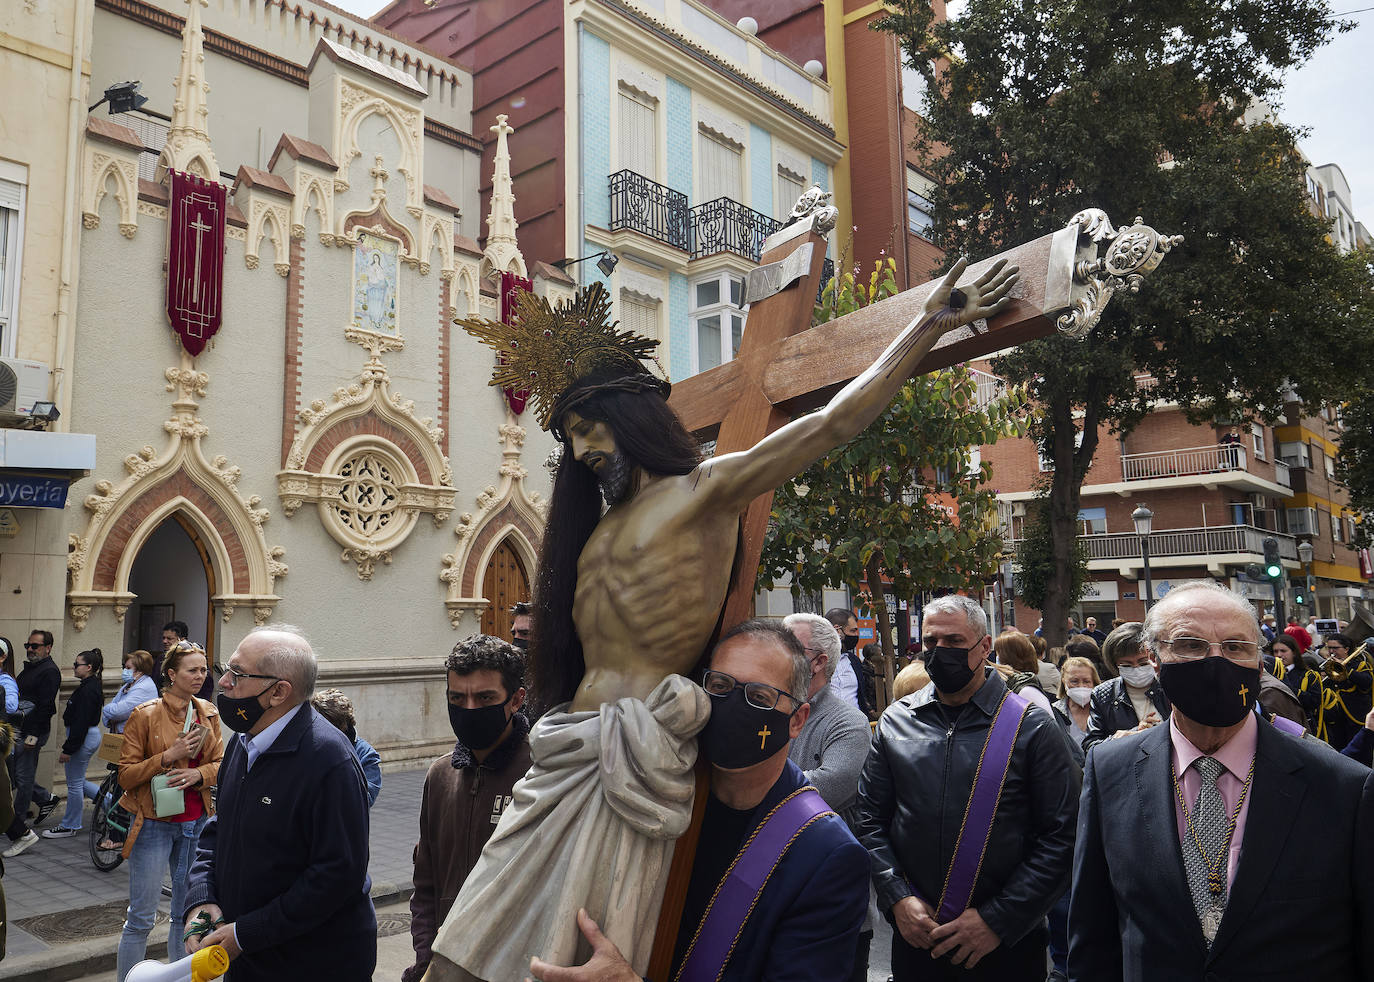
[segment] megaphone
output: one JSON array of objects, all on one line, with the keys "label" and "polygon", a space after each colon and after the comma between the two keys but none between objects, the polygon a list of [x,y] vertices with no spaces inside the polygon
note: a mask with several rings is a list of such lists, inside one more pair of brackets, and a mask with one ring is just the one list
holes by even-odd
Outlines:
[{"label": "megaphone", "polygon": [[222,945],[211,945],[173,963],[166,964],[151,960],[145,960],[135,965],[126,976],[127,982],[206,982],[218,978],[226,972],[230,964],[228,953]]}]

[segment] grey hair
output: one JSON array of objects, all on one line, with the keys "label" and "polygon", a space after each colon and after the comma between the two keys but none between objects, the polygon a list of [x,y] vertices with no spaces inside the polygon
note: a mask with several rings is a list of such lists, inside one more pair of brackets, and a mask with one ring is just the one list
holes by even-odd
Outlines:
[{"label": "grey hair", "polygon": [[300,629],[292,625],[275,623],[254,628],[248,636],[267,634],[284,636],[266,640],[258,668],[260,674],[277,676],[291,683],[294,697],[302,702],[310,699],[314,693],[318,669],[316,655]]},{"label": "grey hair", "polygon": [[1145,643],[1143,622],[1128,622],[1114,629],[1107,635],[1102,647],[1102,654],[1108,666],[1119,672],[1118,657],[1131,657],[1143,650],[1153,653],[1153,649]]},{"label": "grey hair", "polygon": [[1144,644],[1158,657],[1160,634],[1164,626],[1165,615],[1161,611],[1176,600],[1181,602],[1189,599],[1189,594],[1204,593],[1208,596],[1194,598],[1198,602],[1209,606],[1228,605],[1245,616],[1251,638],[1238,640],[1250,640],[1258,644],[1262,641],[1259,623],[1255,618],[1253,605],[1241,595],[1210,580],[1199,580],[1173,588],[1147,612],[1141,626]]},{"label": "grey hair", "polygon": [[770,639],[786,652],[792,662],[791,683],[789,693],[798,705],[808,701],[808,692],[811,675],[810,664],[802,645],[793,633],[776,620],[756,618],[745,621],[731,629],[717,643],[716,650],[735,637],[744,636]]},{"label": "grey hair", "polygon": [[971,597],[955,594],[950,594],[931,600],[923,609],[923,618],[938,613],[963,614],[970,628],[977,632],[979,637],[989,634],[989,626],[987,614],[979,603]]},{"label": "grey hair", "polygon": [[796,626],[805,625],[810,628],[811,646],[819,650],[827,656],[827,662],[823,673],[827,682],[832,679],[841,655],[841,641],[839,633],[828,619],[812,613],[793,613],[784,617],[782,623],[785,628],[795,631]]}]

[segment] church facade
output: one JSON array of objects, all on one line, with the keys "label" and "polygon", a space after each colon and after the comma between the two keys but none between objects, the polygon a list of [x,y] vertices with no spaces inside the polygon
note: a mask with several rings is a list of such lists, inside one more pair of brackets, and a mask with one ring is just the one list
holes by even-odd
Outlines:
[{"label": "church facade", "polygon": [[[107,654],[155,645],[165,621],[182,620],[221,664],[252,626],[278,620],[300,626],[320,655],[320,686],[340,686],[356,703],[359,732],[392,761],[424,756],[452,742],[441,696],[442,662],[455,640],[478,630],[503,632],[505,604],[527,597],[542,526],[550,438],[489,385],[492,356],[451,321],[470,313],[498,319],[501,274],[523,277],[551,300],[571,294],[572,282],[557,268],[525,260],[517,244],[508,146],[519,139],[503,117],[472,119],[470,74],[464,67],[322,5],[97,0],[91,56],[92,90],[120,79],[143,78],[148,110],[88,120],[82,152],[79,316],[72,374],[71,424],[97,437],[91,476],[72,485],[67,510],[66,650],[100,646]],[[225,205],[221,325],[195,358],[169,327],[167,255],[172,227],[200,270],[202,231],[169,196],[169,169],[230,186]],[[483,176],[476,129],[491,126],[496,146],[491,172]],[[492,186],[488,215],[478,215],[478,184],[484,177]]]}]

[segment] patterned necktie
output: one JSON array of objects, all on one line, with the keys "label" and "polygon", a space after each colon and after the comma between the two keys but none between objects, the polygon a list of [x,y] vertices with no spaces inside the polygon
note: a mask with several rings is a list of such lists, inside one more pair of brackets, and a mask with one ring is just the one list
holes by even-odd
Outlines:
[{"label": "patterned necktie", "polygon": [[[1183,855],[1189,887],[1206,942],[1209,948],[1216,935],[1227,900],[1226,872],[1229,843],[1228,822],[1225,805],[1216,783],[1224,766],[1213,757],[1204,756],[1197,759],[1193,764],[1201,778],[1199,791],[1188,820],[1191,827],[1184,840]],[[1214,894],[1211,887],[1219,881],[1220,893]]]}]

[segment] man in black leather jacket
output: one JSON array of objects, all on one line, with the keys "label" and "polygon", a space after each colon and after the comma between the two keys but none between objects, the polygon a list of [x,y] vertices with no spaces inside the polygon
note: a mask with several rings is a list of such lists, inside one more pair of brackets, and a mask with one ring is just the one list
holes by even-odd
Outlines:
[{"label": "man in black leather jacket", "polygon": [[1035,706],[1028,708],[1017,733],[989,838],[966,911],[942,925],[932,916],[945,883],[993,720],[1008,691],[999,674],[985,663],[992,646],[984,611],[970,597],[946,596],[933,601],[925,610],[922,636],[933,684],[889,707],[881,719],[860,781],[855,833],[869,851],[879,906],[894,924],[892,966],[895,982],[920,979],[1044,980],[1046,971],[1046,915],[1069,884],[1081,778],[1056,721]]}]

